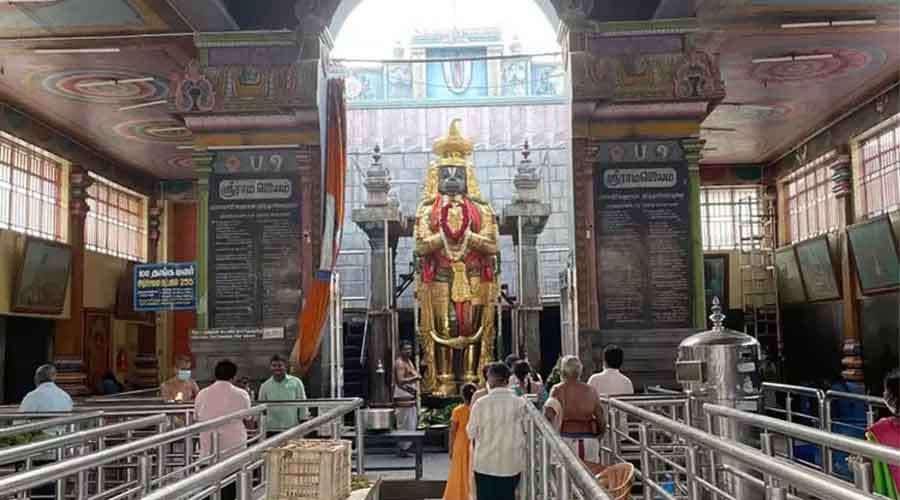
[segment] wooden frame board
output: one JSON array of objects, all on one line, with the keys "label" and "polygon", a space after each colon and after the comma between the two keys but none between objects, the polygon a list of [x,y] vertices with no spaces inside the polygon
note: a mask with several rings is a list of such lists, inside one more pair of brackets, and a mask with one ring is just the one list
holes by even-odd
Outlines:
[{"label": "wooden frame board", "polygon": [[781,303],[788,304],[806,302],[807,298],[802,276],[794,246],[788,246],[775,250],[775,263],[777,283],[779,292],[779,299]]},{"label": "wooden frame board", "polygon": [[807,297],[812,302],[836,300],[841,298],[841,289],[834,260],[831,253],[827,235],[823,235],[800,242],[795,245],[795,249]]},{"label": "wooden frame board", "polygon": [[900,254],[898,254],[897,241],[888,215],[882,215],[851,226],[847,227],[847,234],[861,292],[867,294],[896,289],[900,284]]},{"label": "wooden frame board", "polygon": [[68,284],[71,271],[71,248],[65,244],[27,236],[22,259],[20,263],[10,309],[14,312],[50,315],[59,315],[63,313],[68,293]]},{"label": "wooden frame board", "polygon": [[[711,297],[718,297],[725,310],[729,309],[730,299],[729,295],[730,287],[730,262],[728,254],[723,253],[721,254],[704,254],[703,258],[704,262],[704,288],[707,298],[706,305],[708,309],[711,305]],[[721,270],[721,275],[711,276],[706,272],[713,263]],[[714,285],[711,290],[710,284]]]}]

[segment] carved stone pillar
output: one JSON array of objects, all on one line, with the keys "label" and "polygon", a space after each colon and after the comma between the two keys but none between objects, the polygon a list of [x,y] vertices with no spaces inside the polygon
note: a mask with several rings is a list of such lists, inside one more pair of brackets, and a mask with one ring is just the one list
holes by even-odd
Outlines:
[{"label": "carved stone pillar", "polygon": [[540,314],[543,309],[537,241],[549,218],[551,211],[550,205],[543,202],[540,177],[537,168],[531,163],[529,145],[525,142],[522,153],[523,158],[519,163],[513,182],[515,189],[513,202],[504,207],[500,229],[501,234],[512,236],[516,249],[518,296],[517,312],[518,318],[518,332],[513,333],[513,350],[525,355],[535,370],[540,370],[542,361],[540,326]]},{"label": "carved stone pillar", "polygon": [[[136,376],[135,385],[140,388],[147,388],[159,385],[159,360],[157,354],[157,313],[147,313],[147,323],[138,325],[138,348],[135,360],[135,371]],[[147,262],[158,262],[161,217],[163,211],[160,200],[151,200],[148,212]]]},{"label": "carved stone pillar", "polygon": [[389,172],[381,163],[380,149],[376,146],[373,156],[373,161],[366,173],[364,184],[367,194],[365,208],[353,210],[352,219],[367,235],[371,249],[369,265],[370,280],[369,301],[369,335],[367,341],[367,369],[369,376],[369,398],[372,405],[390,405],[391,399],[392,347],[394,299],[393,256],[403,228],[403,218],[398,202],[388,196],[391,185]]},{"label": "carved stone pillar", "polygon": [[69,172],[69,239],[71,250],[71,261],[69,311],[69,318],[58,321],[54,341],[54,359],[58,372],[58,384],[72,395],[83,395],[90,392],[87,386],[84,357],[84,318],[83,309],[85,242],[84,233],[85,221],[89,208],[87,202],[88,195],[87,190],[93,182],[86,169],[78,165],[71,165]]},{"label": "carved stone pillar", "polygon": [[193,155],[193,161],[197,178],[197,253],[198,271],[197,294],[197,329],[208,329],[208,261],[209,187],[209,178],[212,171],[212,164],[215,158],[215,154],[196,152]]}]

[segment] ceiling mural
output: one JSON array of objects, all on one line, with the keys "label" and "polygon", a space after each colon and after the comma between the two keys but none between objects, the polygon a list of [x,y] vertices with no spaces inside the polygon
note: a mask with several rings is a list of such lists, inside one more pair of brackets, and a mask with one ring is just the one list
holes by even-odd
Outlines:
[{"label": "ceiling mural", "polygon": [[[190,152],[178,147],[190,142],[191,135],[161,102],[174,94],[168,75],[183,74],[188,62],[197,57],[192,31],[227,31],[254,20],[276,16],[280,9],[293,15],[293,0],[59,0],[12,3],[0,0],[0,98],[80,143],[90,145],[112,163],[163,179],[181,179],[194,176]],[[705,140],[704,163],[747,164],[771,161],[834,116],[895,77],[900,63],[897,23],[900,13],[896,0],[674,0],[646,3],[648,11],[681,3],[699,6],[698,17],[714,26],[691,39],[710,53],[718,55],[727,96],[703,124],[702,135]],[[545,133],[542,121],[526,123],[513,108],[493,116],[475,108],[465,113],[470,127],[485,131],[491,145],[520,143],[524,135],[544,144],[563,144],[568,138]],[[385,111],[394,118],[373,133],[377,138],[399,134],[398,147],[415,148],[431,140],[431,128],[446,125],[447,111],[430,112],[427,130],[408,135],[404,127],[420,109],[408,108]],[[782,29],[781,22],[816,20],[822,16],[867,17],[879,18],[877,25],[849,28]],[[593,13],[598,18],[632,18],[639,2],[595,1]],[[105,53],[45,53],[34,49],[107,49]],[[571,120],[567,113],[548,115],[545,120]],[[597,43],[609,48],[615,39],[599,37]],[[405,98],[406,94],[385,94],[384,99]],[[372,145],[354,144],[355,150],[368,150]],[[384,82],[398,75],[382,73]],[[327,0],[328,6],[335,7],[339,0]],[[371,79],[370,90],[381,80]],[[368,126],[350,121],[349,126]]]},{"label": "ceiling mural", "polygon": [[191,137],[191,133],[181,122],[171,119],[164,120],[133,120],[117,124],[113,129],[116,135],[125,139],[147,142],[177,143],[179,144],[190,143]]},{"label": "ceiling mural", "polygon": [[831,116],[846,108],[894,75],[900,62],[900,49],[896,30],[875,29],[863,31],[789,33],[785,31],[748,33],[736,32],[725,38],[718,47],[727,97],[704,122],[703,138],[708,141],[703,161],[711,163],[756,163],[770,160],[809,134]]},{"label": "ceiling mural", "polygon": [[35,72],[27,78],[31,85],[38,84],[46,91],[59,96],[90,103],[127,105],[150,100],[166,99],[168,92],[168,80],[158,76],[152,76],[145,72],[139,72],[126,69],[69,69],[60,71],[55,70]]}]

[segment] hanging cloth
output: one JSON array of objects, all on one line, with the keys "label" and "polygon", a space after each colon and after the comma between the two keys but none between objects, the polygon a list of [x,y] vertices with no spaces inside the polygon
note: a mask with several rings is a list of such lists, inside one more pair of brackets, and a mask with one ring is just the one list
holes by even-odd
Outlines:
[{"label": "hanging cloth", "polygon": [[313,279],[298,320],[299,332],[291,357],[301,374],[306,374],[318,354],[322,338],[322,332],[328,316],[331,278],[340,248],[341,233],[344,213],[344,195],[346,172],[346,110],[344,98],[344,79],[328,79],[327,84],[326,107],[326,138],[323,170],[325,183],[323,229],[319,268]]}]

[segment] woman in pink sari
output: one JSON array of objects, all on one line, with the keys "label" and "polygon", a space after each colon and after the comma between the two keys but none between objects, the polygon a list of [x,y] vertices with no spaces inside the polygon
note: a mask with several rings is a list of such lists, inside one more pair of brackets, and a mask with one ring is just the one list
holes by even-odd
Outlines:
[{"label": "woman in pink sari", "polygon": [[[892,416],[881,419],[868,429],[866,435],[867,439],[879,444],[896,448],[900,448],[900,369],[891,372],[884,378],[884,400],[892,414]],[[873,464],[876,492],[890,499],[900,499],[900,467],[896,464],[885,464],[880,461]]]}]

